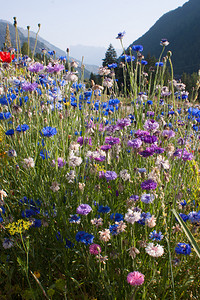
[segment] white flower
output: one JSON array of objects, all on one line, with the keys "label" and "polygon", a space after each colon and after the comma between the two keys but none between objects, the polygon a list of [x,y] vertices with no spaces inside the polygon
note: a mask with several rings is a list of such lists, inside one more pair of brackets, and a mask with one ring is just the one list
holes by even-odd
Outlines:
[{"label": "white flower", "polygon": [[4,249],[8,249],[12,247],[13,245],[13,241],[8,238],[5,238],[3,242],[3,244],[2,244]]},{"label": "white flower", "polygon": [[152,218],[147,218],[145,222],[149,228],[152,228],[156,226],[156,220],[155,216],[150,217]]},{"label": "white flower", "polygon": [[73,183],[76,176],[76,174],[74,170],[72,170],[66,174],[66,178],[69,183]]},{"label": "white flower", "polygon": [[67,72],[67,74],[63,76],[65,80],[70,82],[74,82],[78,81],[78,79],[77,75],[74,74],[76,73],[71,72]]},{"label": "white flower", "polygon": [[121,171],[120,172],[120,176],[123,181],[126,181],[131,179],[131,177],[127,170],[126,169]]},{"label": "white flower", "polygon": [[80,166],[82,162],[82,158],[80,157],[75,156],[71,156],[69,162],[69,166],[72,167]]},{"label": "white flower", "polygon": [[92,225],[95,225],[96,227],[104,225],[103,224],[103,219],[101,218],[97,218],[99,219],[95,218],[91,220]]},{"label": "white flower", "polygon": [[155,164],[160,168],[158,169],[162,168],[166,170],[170,168],[169,161],[168,160],[164,160],[162,156],[160,154],[157,158],[156,163]]},{"label": "white flower", "polygon": [[56,182],[53,182],[51,187],[50,188],[53,192],[57,192],[60,188],[59,186],[61,185],[59,184],[55,181]]},{"label": "white flower", "polygon": [[110,72],[110,68],[109,70],[108,67],[99,67],[99,72],[98,70],[99,75],[103,76],[107,76]]},{"label": "white flower", "polygon": [[164,250],[163,246],[159,245],[160,244],[154,245],[153,243],[149,243],[145,249],[145,250],[150,256],[155,257],[159,257],[163,255],[164,251]]},{"label": "white flower", "polygon": [[129,223],[133,224],[141,219],[141,213],[136,211],[134,212],[130,209],[128,209],[128,211],[125,215],[125,219],[124,217],[125,221],[127,221]]},{"label": "white flower", "polygon": [[76,142],[72,142],[69,147],[69,150],[76,152],[79,152],[80,144]]},{"label": "white flower", "polygon": [[35,165],[33,158],[30,157],[23,160],[23,164],[24,162],[23,167],[26,168],[33,168]]},{"label": "white flower", "polygon": [[0,197],[2,202],[5,196],[6,198],[8,196],[6,192],[4,190],[0,190]]},{"label": "white flower", "polygon": [[106,87],[111,88],[113,84],[113,80],[110,78],[105,77],[104,81],[103,82],[103,86]]},{"label": "white flower", "polygon": [[110,239],[110,230],[108,229],[103,230],[105,231],[99,231],[100,236],[99,239],[105,242],[108,242]]}]

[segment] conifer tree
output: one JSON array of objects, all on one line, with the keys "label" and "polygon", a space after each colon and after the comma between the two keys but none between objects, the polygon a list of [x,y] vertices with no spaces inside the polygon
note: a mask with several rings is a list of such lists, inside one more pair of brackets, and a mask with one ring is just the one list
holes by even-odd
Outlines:
[{"label": "conifer tree", "polygon": [[105,58],[103,60],[103,66],[107,66],[108,64],[117,63],[117,55],[116,51],[112,45],[113,44],[110,44],[105,54]]}]

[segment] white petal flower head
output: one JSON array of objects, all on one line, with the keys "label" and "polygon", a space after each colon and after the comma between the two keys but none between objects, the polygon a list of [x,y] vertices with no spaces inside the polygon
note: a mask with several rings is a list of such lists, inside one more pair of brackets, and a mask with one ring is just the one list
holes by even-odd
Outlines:
[{"label": "white petal flower head", "polygon": [[163,255],[164,254],[164,250],[163,246],[159,245],[160,244],[154,245],[153,243],[149,243],[145,249],[145,250],[150,256],[155,257],[159,257]]},{"label": "white petal flower head", "polygon": [[35,164],[33,158],[30,157],[23,160],[23,167],[26,168],[34,168]]},{"label": "white petal flower head", "polygon": [[133,224],[141,219],[141,213],[136,211],[134,212],[130,209],[128,209],[128,211],[125,215],[125,219],[124,217],[125,221],[127,221],[129,223]]},{"label": "white petal flower head", "polygon": [[73,167],[80,166],[82,162],[82,158],[81,157],[73,156],[71,158],[70,156],[69,165],[71,167]]},{"label": "white petal flower head", "polygon": [[170,168],[169,161],[168,160],[164,160],[164,159],[160,154],[157,158],[156,163],[155,162],[156,166],[159,166],[157,167],[162,168],[166,170],[168,170]]},{"label": "white petal flower head", "polygon": [[120,171],[120,176],[123,181],[127,181],[131,179],[131,177],[127,170],[124,170]]},{"label": "white petal flower head", "polygon": [[56,182],[53,182],[51,187],[50,188],[53,192],[57,192],[60,188],[59,186],[61,185],[59,184],[55,181]]}]

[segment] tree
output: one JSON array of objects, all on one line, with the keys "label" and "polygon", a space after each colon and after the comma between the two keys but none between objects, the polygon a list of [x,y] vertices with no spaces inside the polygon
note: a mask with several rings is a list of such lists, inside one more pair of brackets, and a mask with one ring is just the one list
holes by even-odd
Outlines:
[{"label": "tree", "polygon": [[113,44],[110,44],[105,54],[105,58],[103,60],[103,66],[107,66],[108,64],[117,63],[117,55],[116,51],[112,45]]}]

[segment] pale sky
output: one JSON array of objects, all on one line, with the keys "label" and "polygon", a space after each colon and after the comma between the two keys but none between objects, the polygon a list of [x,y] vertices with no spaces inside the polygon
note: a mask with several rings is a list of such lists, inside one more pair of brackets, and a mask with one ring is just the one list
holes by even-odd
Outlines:
[{"label": "pale sky", "polygon": [[69,46],[80,44],[84,45],[108,47],[111,42],[115,48],[120,48],[120,41],[115,39],[118,33],[122,31],[126,31],[126,35],[124,38],[124,44],[126,48],[135,40],[144,34],[163,14],[180,6],[187,2],[187,0],[100,0],[33,0],[8,0],[6,5],[5,0],[0,0],[0,4],[1,10],[0,15],[0,19],[6,20],[13,23],[13,16],[17,17],[18,26],[25,29],[29,24],[31,30],[36,32],[38,28],[36,24],[41,23],[41,27],[39,35],[56,46],[65,51]]}]

